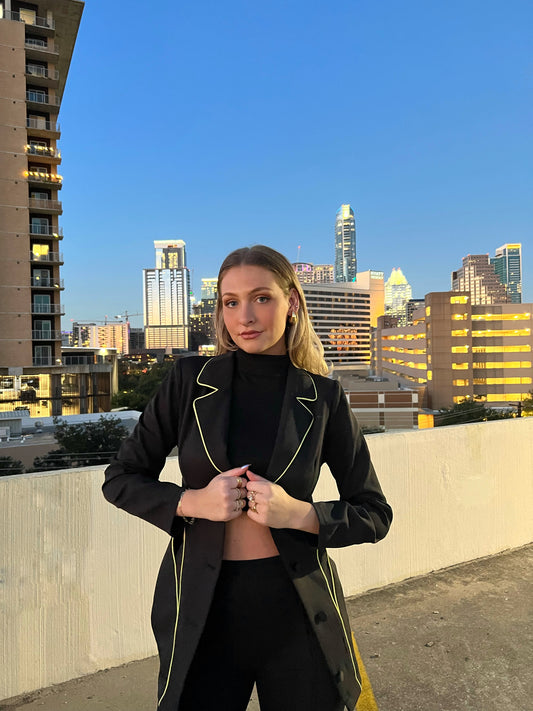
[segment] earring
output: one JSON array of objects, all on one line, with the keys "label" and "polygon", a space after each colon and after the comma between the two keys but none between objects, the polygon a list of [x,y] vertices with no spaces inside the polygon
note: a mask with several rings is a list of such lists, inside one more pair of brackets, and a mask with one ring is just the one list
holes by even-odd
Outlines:
[{"label": "earring", "polygon": [[290,320],[291,324],[295,325],[296,324],[298,320],[298,316],[296,311],[294,311],[291,313]]}]

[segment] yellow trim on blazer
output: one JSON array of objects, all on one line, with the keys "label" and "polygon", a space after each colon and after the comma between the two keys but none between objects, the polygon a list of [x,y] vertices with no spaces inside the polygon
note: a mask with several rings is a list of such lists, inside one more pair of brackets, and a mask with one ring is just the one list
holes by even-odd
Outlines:
[{"label": "yellow trim on blazer", "polygon": [[220,473],[222,473],[222,471],[214,462],[207,448],[197,412],[196,405],[197,401],[210,396],[219,391],[218,388],[202,382],[199,380],[204,370],[210,361],[208,360],[201,369],[196,379],[197,384],[201,386],[210,388],[212,392],[209,392],[204,395],[200,396],[194,400],[192,405],[204,449],[209,460],[214,468]]},{"label": "yellow trim on blazer", "polygon": [[176,605],[176,615],[174,629],[172,650],[167,677],[166,684],[161,696],[158,701],[158,706],[160,705],[167,691],[170,681],[173,665],[176,644],[178,621],[180,608],[181,592],[181,588],[183,573],[184,556],[186,536],[186,529],[184,529],[183,534],[182,552],[180,570],[179,582],[178,584],[177,568],[174,547],[174,539],[172,539],[171,546],[174,569],[175,583]]}]

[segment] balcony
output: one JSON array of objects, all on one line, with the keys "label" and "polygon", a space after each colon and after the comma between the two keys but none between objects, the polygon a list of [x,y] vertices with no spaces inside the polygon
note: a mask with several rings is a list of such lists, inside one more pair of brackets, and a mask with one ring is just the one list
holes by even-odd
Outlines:
[{"label": "balcony", "polygon": [[31,77],[31,83],[39,86],[52,87],[58,86],[59,82],[59,71],[48,69],[39,65],[27,64],[25,69],[26,77]]},{"label": "balcony", "polygon": [[56,59],[59,55],[59,48],[56,41],[52,44],[50,44],[45,40],[26,38],[25,43],[26,55],[27,59],[36,59],[42,61],[56,61]]},{"label": "balcony", "polygon": [[30,108],[39,108],[46,107],[55,109],[55,108],[59,109],[61,102],[60,96],[50,96],[46,93],[32,90],[26,90],[26,102]]},{"label": "balcony", "polygon": [[45,278],[39,277],[31,277],[31,284],[32,288],[47,289],[55,289],[64,290],[64,280],[62,279]]},{"label": "balcony", "polygon": [[24,177],[27,178],[29,183],[45,184],[61,190],[63,177],[62,176],[54,173],[50,173],[39,170],[29,170],[24,172]]},{"label": "balcony", "polygon": [[26,125],[29,132],[33,136],[51,138],[59,138],[60,134],[60,124],[57,122],[47,120],[41,117],[36,118],[27,118]]},{"label": "balcony", "polygon": [[29,15],[29,14],[23,11],[19,12],[13,11],[5,11],[4,15],[6,19],[9,19],[13,21],[19,21],[31,27],[39,33],[47,36],[51,36],[55,29],[55,22],[52,18],[48,18]]},{"label": "balcony", "polygon": [[33,367],[40,367],[44,366],[48,367],[50,366],[59,365],[52,356],[42,356],[38,357],[33,357],[32,362]]},{"label": "balcony", "polygon": [[27,144],[25,147],[25,151],[27,155],[36,156],[40,159],[46,160],[47,159],[51,159],[51,162],[58,163],[61,159],[61,154],[59,150],[53,147],[36,144]]},{"label": "balcony", "polygon": [[58,240],[63,239],[63,229],[59,227],[54,228],[54,227],[49,225],[43,224],[30,224],[29,229],[30,235],[47,236]]},{"label": "balcony", "polygon": [[62,205],[61,201],[48,199],[29,198],[29,209],[34,212],[44,212],[54,214],[62,214]]},{"label": "balcony", "polygon": [[53,264],[57,264],[62,265],[64,262],[63,257],[63,253],[57,252],[49,252],[45,254],[39,254],[30,251],[30,255],[29,257],[31,262],[40,263]]},{"label": "balcony", "polygon": [[47,304],[37,303],[33,302],[31,308],[31,313],[36,314],[57,315],[55,314],[64,315],[65,313],[65,306],[58,304]]},{"label": "balcony", "polygon": [[32,340],[45,341],[57,341],[62,339],[62,335],[60,330],[52,330],[48,331],[38,330],[32,330]]}]

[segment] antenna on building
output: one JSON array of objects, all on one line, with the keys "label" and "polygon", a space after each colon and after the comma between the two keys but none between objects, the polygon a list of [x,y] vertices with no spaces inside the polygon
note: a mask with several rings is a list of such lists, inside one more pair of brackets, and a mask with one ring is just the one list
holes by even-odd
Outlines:
[{"label": "antenna on building", "polygon": [[299,262],[300,260],[300,255],[301,245],[298,245],[297,252],[297,260],[295,261]]}]

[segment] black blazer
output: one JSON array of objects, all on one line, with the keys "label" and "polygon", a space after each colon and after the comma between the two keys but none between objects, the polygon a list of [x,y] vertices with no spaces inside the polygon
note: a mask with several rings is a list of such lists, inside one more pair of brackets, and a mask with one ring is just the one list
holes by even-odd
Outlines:
[{"label": "black blazer", "polygon": [[[217,474],[231,468],[226,450],[234,360],[233,352],[215,358],[191,357],[179,360],[143,413],[135,429],[107,469],[103,491],[108,501],[168,532],[172,538],[161,565],[154,596],[152,624],[160,656],[158,707],[161,711],[176,711],[185,678],[206,621],[222,560],[225,523],[200,519],[190,526],[174,514],[183,488],[203,488]],[[327,463],[338,485],[339,500],[313,503],[320,525],[318,536],[291,529],[271,529],[275,544],[307,612],[340,693],[348,709],[354,709],[361,687],[341,585],[333,562],[325,548],[377,541],[386,535],[393,515],[384,497],[371,462],[367,446],[339,383],[289,365],[285,395],[274,449],[265,477],[282,486],[291,496],[311,502],[322,463]],[[177,443],[183,487],[157,480],[168,455]]]}]

